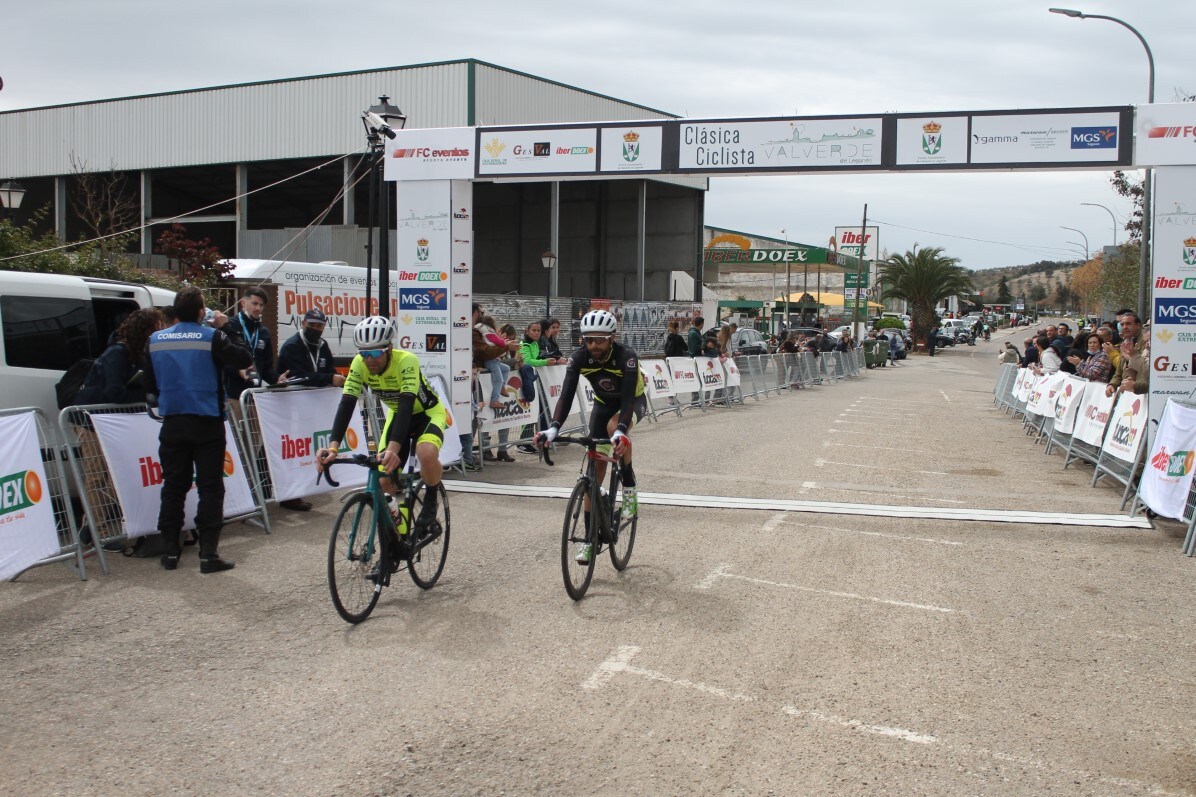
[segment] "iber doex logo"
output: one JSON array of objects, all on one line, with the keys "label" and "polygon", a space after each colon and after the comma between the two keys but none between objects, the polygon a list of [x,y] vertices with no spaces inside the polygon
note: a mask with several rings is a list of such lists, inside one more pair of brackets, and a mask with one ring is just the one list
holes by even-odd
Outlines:
[{"label": "iber doex logo", "polygon": [[40,501],[43,493],[40,480],[36,473],[32,471],[20,471],[0,478],[0,516],[25,509]]}]

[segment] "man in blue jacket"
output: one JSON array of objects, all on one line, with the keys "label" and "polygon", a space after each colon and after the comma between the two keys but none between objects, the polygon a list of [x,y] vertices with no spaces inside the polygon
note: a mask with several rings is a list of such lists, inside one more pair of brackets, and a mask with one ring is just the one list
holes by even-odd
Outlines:
[{"label": "man in blue jacket", "polygon": [[223,470],[226,445],[224,418],[225,396],[222,375],[223,368],[245,369],[254,361],[239,332],[223,313],[213,312],[209,327],[202,323],[206,311],[202,292],[196,287],[186,287],[177,293],[173,305],[180,323],[154,333],[149,339],[146,377],[147,393],[157,395],[158,410],[163,419],[159,452],[163,478],[158,528],[163,537],[165,550],[160,562],[165,569],[174,570],[178,567],[185,498],[194,478],[199,500],[195,521],[199,538],[200,573],[213,573],[231,569],[235,564],[216,554],[223,521]]}]

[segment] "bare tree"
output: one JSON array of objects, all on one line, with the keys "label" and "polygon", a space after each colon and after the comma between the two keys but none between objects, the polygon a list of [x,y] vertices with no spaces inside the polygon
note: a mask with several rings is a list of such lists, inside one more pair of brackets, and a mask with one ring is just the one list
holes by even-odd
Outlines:
[{"label": "bare tree", "polygon": [[139,225],[140,217],[140,201],[137,193],[130,188],[128,175],[116,172],[114,163],[106,173],[91,171],[86,162],[80,159],[72,152],[70,156],[71,169],[74,180],[74,190],[68,193],[68,201],[72,210],[83,223],[87,231],[86,238],[98,238],[97,247],[102,259],[107,263],[113,254],[123,252]]}]

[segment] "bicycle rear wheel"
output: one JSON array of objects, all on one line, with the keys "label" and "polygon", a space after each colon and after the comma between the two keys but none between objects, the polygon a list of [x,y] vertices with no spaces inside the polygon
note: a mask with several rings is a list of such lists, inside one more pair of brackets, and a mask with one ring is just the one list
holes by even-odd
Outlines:
[{"label": "bicycle rear wheel", "polygon": [[610,558],[615,569],[620,572],[625,569],[629,561],[634,544],[638,517],[624,517],[621,511],[623,486],[616,477],[612,484],[609,501],[611,506],[610,527],[612,531],[612,537],[609,547]]},{"label": "bicycle rear wheel", "polygon": [[329,543],[327,571],[329,588],[334,606],[339,615],[349,623],[360,623],[370,614],[378,601],[381,585],[368,578],[369,573],[385,556],[381,536],[376,533],[377,525],[372,496],[367,493],[360,493],[348,499],[336,519]]},{"label": "bicycle rear wheel", "polygon": [[[436,486],[437,508],[435,523],[429,532],[421,536],[415,536],[414,528],[408,529],[408,542],[415,540],[408,561],[408,572],[414,583],[422,589],[430,589],[437,581],[441,574],[446,561],[450,537],[450,514],[447,494],[442,483]],[[422,510],[424,497],[428,488],[426,484],[408,503],[408,517],[412,526]]]},{"label": "bicycle rear wheel", "polygon": [[[582,478],[578,481],[573,490],[568,503],[562,531],[561,550],[561,565],[566,592],[575,601],[580,600],[585,594],[592,578],[597,553],[597,546],[592,529],[585,526],[584,498],[590,487],[589,479]],[[576,558],[581,546],[592,543],[592,548],[586,564],[577,563]],[[592,514],[590,526],[596,524],[596,516]]]}]

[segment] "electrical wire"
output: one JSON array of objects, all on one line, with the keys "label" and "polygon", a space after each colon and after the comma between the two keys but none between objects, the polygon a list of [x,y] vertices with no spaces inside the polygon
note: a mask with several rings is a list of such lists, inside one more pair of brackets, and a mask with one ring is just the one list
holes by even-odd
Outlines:
[{"label": "electrical wire", "polygon": [[881,225],[939,236],[1009,247],[1039,254],[1053,251],[1067,253],[1067,249],[1063,247],[1056,247],[1044,245],[1037,245],[1033,246],[985,239],[917,228],[869,218],[869,222]]}]

